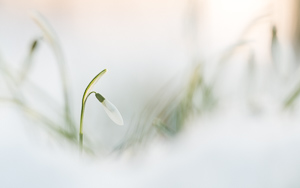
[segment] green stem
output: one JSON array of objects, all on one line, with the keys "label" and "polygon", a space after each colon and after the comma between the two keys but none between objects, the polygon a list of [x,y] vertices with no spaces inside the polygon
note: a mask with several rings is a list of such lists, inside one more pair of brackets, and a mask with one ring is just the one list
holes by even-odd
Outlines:
[{"label": "green stem", "polygon": [[96,75],[88,85],[84,92],[82,100],[81,112],[80,121],[79,139],[79,146],[82,152],[83,146],[83,121],[85,108],[85,104],[89,95],[97,92],[91,91],[90,93],[90,91],[92,88],[97,82],[106,71],[106,69],[105,69],[100,72],[100,73]]},{"label": "green stem", "polygon": [[83,134],[81,133],[79,134],[80,142],[80,150],[82,154],[83,148]]},{"label": "green stem", "polygon": [[83,149],[83,121],[84,117],[85,105],[87,100],[90,95],[90,94],[95,93],[97,93],[93,91],[91,92],[87,95],[87,96],[85,100],[84,101],[85,94],[86,93],[84,93],[82,101],[81,113],[80,120],[80,124],[79,137],[79,142],[81,152]]}]

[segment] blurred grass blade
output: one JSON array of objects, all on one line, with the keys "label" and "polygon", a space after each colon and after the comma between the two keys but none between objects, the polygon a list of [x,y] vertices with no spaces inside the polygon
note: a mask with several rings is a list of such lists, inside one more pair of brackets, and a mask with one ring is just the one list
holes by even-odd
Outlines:
[{"label": "blurred grass blade", "polygon": [[59,45],[58,39],[57,35],[52,27],[48,22],[44,16],[37,11],[33,11],[29,13],[31,14],[30,15],[33,20],[39,27],[42,31],[45,39],[52,45],[57,46],[55,45]]},{"label": "blurred grass blade", "polygon": [[34,12],[31,12],[31,17],[35,23],[39,26],[43,33],[44,37],[48,42],[52,48],[57,60],[61,79],[63,88],[64,98],[65,119],[72,131],[76,131],[74,122],[72,120],[70,113],[70,107],[71,109],[70,102],[70,97],[69,90],[70,84],[68,83],[67,74],[65,66],[65,63],[61,47],[57,36],[54,30],[44,17],[43,15],[36,11],[32,11]]},{"label": "blurred grass blade", "polygon": [[284,107],[287,108],[293,105],[294,103],[298,98],[300,94],[300,85],[298,85],[298,86],[294,92],[289,96],[291,97],[288,97],[284,104]]},{"label": "blurred grass blade", "polygon": [[30,50],[28,55],[25,61],[21,70],[19,81],[19,83],[23,83],[26,78],[26,77],[28,74],[28,73],[33,65],[33,60],[32,60],[34,53],[36,50],[38,45],[39,39],[37,39],[32,42]]}]

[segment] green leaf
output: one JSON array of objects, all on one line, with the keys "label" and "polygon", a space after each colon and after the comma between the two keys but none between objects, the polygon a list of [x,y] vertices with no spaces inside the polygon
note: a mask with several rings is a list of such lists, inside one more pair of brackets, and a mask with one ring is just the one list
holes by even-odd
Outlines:
[{"label": "green leaf", "polygon": [[107,70],[105,69],[103,70],[98,74],[94,77],[87,87],[85,91],[83,96],[82,103],[84,104],[88,96],[91,92],[91,91],[94,86],[98,81],[106,72]]}]

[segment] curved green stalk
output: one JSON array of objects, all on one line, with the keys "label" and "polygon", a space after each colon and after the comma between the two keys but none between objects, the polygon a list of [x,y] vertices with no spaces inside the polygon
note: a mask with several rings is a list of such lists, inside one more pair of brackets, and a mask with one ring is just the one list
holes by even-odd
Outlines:
[{"label": "curved green stalk", "polygon": [[105,69],[103,70],[93,78],[91,82],[90,82],[85,90],[84,94],[83,94],[81,110],[80,123],[79,137],[80,145],[81,150],[83,147],[83,120],[84,116],[85,106],[87,99],[88,98],[90,94],[95,93],[97,92],[91,91],[93,87],[104,74],[107,70]]}]

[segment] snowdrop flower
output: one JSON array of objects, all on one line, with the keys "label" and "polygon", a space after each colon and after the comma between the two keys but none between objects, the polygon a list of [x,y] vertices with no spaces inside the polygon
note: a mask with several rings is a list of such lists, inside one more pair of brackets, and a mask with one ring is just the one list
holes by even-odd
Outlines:
[{"label": "snowdrop flower", "polygon": [[112,121],[116,122],[115,123],[119,125],[123,125],[123,119],[120,113],[116,107],[108,100],[101,95],[102,94],[96,93],[95,95],[97,99],[101,102],[105,111]]},{"label": "snowdrop flower", "polygon": [[119,125],[123,125],[123,119],[120,113],[116,107],[109,101],[100,94],[94,91],[92,91],[93,87],[98,81],[106,72],[106,69],[105,69],[102,71],[94,77],[87,87],[83,95],[82,102],[81,112],[80,123],[80,129],[79,133],[80,143],[81,150],[83,147],[83,120],[85,108],[85,105],[88,98],[92,93],[94,93],[96,97],[101,103],[103,106],[105,111],[112,121]]}]

